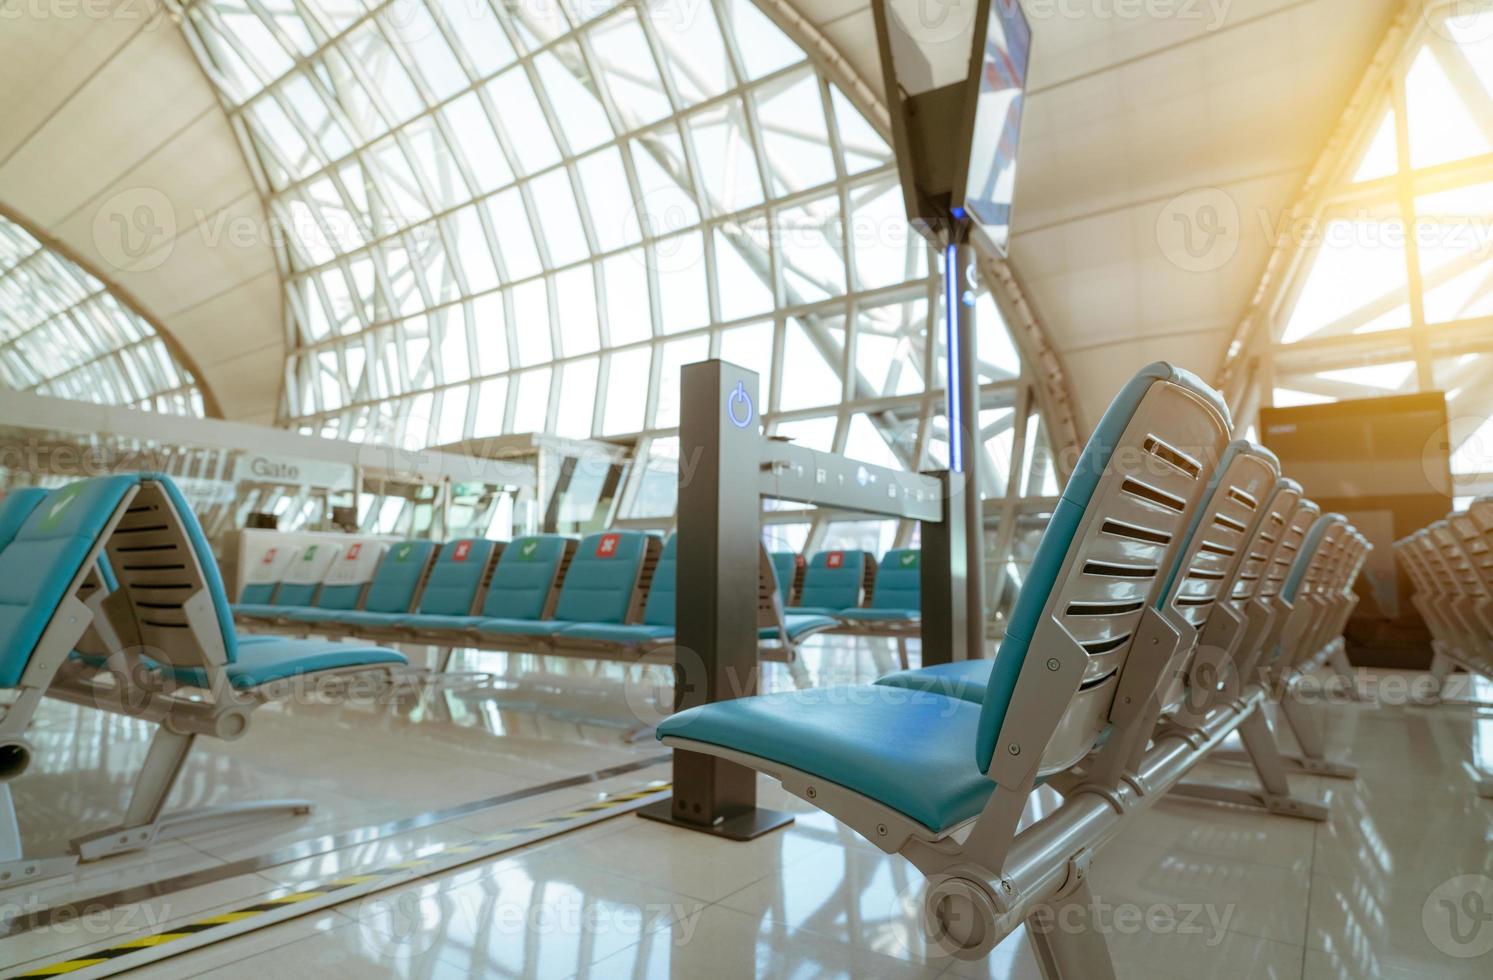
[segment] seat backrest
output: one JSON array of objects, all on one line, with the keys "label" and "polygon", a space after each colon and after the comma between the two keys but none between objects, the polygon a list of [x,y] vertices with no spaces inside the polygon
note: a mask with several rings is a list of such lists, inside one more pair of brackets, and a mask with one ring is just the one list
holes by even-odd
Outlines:
[{"label": "seat backrest", "polygon": [[[107,477],[77,482],[53,491],[34,504],[0,555],[0,689],[17,688],[65,598],[75,591],[95,569],[109,531],[122,519],[136,494],[138,481],[129,477]],[[70,650],[50,650],[59,665]],[[82,636],[82,629],[67,640],[70,645]]]},{"label": "seat backrest", "polygon": [[144,474],[133,477],[139,490],[106,543],[106,555],[119,583],[103,604],[117,639],[126,646],[141,647],[151,659],[176,666],[209,667],[233,662],[237,651],[236,633],[216,559],[195,516],[175,483],[164,475]]},{"label": "seat backrest", "polygon": [[1300,500],[1302,489],[1294,480],[1283,478],[1278,480],[1262,516],[1253,533],[1245,555],[1231,584],[1228,602],[1233,611],[1242,613],[1245,604],[1254,597],[1276,546]]},{"label": "seat backrest", "polygon": [[1157,600],[1157,609],[1170,608],[1196,628],[1201,628],[1219,601],[1226,598],[1259,524],[1269,511],[1266,505],[1279,479],[1279,462],[1271,451],[1246,440],[1230,442],[1214,471],[1200,506],[1196,508],[1184,538],[1185,543]]},{"label": "seat backrest", "polygon": [[575,540],[557,535],[540,535],[516,538],[501,551],[482,605],[481,614],[489,618],[537,620],[545,616],[563,566],[575,547]]},{"label": "seat backrest", "polygon": [[616,530],[589,535],[582,539],[566,572],[554,617],[561,621],[616,623],[624,623],[636,592],[641,571],[650,546],[657,555],[658,539],[640,531]]},{"label": "seat backrest", "polygon": [[1277,542],[1258,585],[1254,598],[1271,604],[1279,595],[1302,549],[1303,542],[1311,528],[1320,515],[1320,507],[1313,501],[1303,498],[1298,500]]},{"label": "seat backrest", "polygon": [[418,612],[424,615],[461,616],[470,615],[485,583],[495,548],[495,542],[483,539],[459,539],[448,542],[441,547],[419,601]]},{"label": "seat backrest", "polygon": [[303,546],[295,559],[286,570],[279,588],[274,594],[273,605],[286,607],[306,607],[312,605],[318,591],[342,551],[338,545],[326,542],[312,542]]},{"label": "seat backrest", "polygon": [[0,497],[0,552],[13,540],[23,524],[42,500],[47,497],[48,491],[42,488],[29,487],[12,490]]},{"label": "seat backrest", "polygon": [[[1211,474],[1229,440],[1230,416],[1219,394],[1191,374],[1158,361],[1139,372],[1116,396],[1086,446],[1044,533],[1009,620],[987,686],[977,732],[976,759],[982,772],[988,772],[1013,703],[1022,702],[1015,725],[1051,725],[1036,752],[1002,754],[1002,769],[1029,781],[1043,765],[1050,741],[1082,687],[1117,673],[1125,662],[1133,636],[1148,602],[1153,604]],[[1065,703],[1051,704],[1040,668],[1053,663],[1068,666],[1073,688]],[[1026,671],[1027,682],[1044,693],[1023,698],[1018,691],[1030,648],[1042,650],[1045,660]],[[1056,768],[1073,760],[1056,760]]]},{"label": "seat backrest", "polygon": [[272,545],[265,549],[258,560],[248,569],[239,600],[241,604],[268,604],[272,602],[288,570],[300,553],[300,549],[289,543]]},{"label": "seat backrest", "polygon": [[368,588],[364,606],[365,611],[383,613],[406,613],[411,611],[436,549],[435,543],[427,540],[408,540],[392,545],[383,558]]},{"label": "seat backrest", "polygon": [[[1486,591],[1472,559],[1466,548],[1461,529],[1471,525],[1471,521],[1463,514],[1452,514],[1433,528],[1433,537],[1446,557],[1448,566],[1457,583],[1459,591],[1468,595],[1485,596]],[[1470,531],[1469,536],[1476,537],[1475,532]]]},{"label": "seat backrest", "polygon": [[797,605],[803,607],[839,609],[860,606],[868,554],[860,550],[831,550],[815,554],[805,570],[803,583]]},{"label": "seat backrest", "polygon": [[1332,560],[1337,531],[1345,521],[1341,514],[1331,513],[1319,516],[1306,533],[1289,571],[1281,586],[1280,595],[1285,601],[1294,603],[1303,592],[1303,586],[1309,588],[1317,584],[1318,580]]},{"label": "seat backrest", "polygon": [[676,626],[677,584],[677,534],[670,536],[664,544],[655,567],[643,615],[643,622],[649,626]]},{"label": "seat backrest", "polygon": [[786,606],[792,604],[795,581],[803,561],[802,557],[796,552],[769,551],[770,558],[782,602]]},{"label": "seat backrest", "polygon": [[894,610],[921,610],[921,582],[920,551],[916,549],[894,549],[887,552],[877,568],[870,605],[873,609]]},{"label": "seat backrest", "polygon": [[348,543],[328,569],[315,599],[315,608],[330,610],[353,610],[359,607],[388,549],[386,542],[364,540]]}]

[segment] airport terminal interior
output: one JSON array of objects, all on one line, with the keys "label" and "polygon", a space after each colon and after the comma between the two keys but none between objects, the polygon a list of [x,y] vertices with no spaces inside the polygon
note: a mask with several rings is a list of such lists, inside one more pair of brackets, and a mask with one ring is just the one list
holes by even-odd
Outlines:
[{"label": "airport terminal interior", "polygon": [[0,0],[0,977],[983,978],[990,980],[1486,980],[1493,975],[1493,3],[1486,0]]}]

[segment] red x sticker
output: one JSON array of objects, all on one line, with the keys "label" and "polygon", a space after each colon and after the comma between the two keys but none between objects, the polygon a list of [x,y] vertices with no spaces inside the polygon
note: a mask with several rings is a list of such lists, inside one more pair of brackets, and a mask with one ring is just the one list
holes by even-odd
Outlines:
[{"label": "red x sticker", "polygon": [[361,543],[355,543],[350,545],[346,553],[345,559],[351,561],[356,560],[361,550]]},{"label": "red x sticker", "polygon": [[827,554],[826,567],[832,569],[838,569],[844,566],[844,551],[834,551]]},{"label": "red x sticker", "polygon": [[453,561],[458,562],[465,562],[470,554],[472,543],[468,540],[462,540],[456,544],[453,554]]},{"label": "red x sticker", "polygon": [[267,565],[273,564],[278,548],[269,548],[266,552],[262,560],[262,564]]},{"label": "red x sticker", "polygon": [[595,556],[599,558],[610,558],[616,555],[621,535],[614,533],[601,535],[596,548]]}]

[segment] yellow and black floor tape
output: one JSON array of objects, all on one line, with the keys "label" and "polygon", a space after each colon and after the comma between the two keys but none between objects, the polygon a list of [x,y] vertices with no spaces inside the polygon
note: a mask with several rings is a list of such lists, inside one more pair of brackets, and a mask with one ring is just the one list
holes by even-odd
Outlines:
[{"label": "yellow and black floor tape", "polygon": [[454,858],[490,851],[493,845],[521,838],[609,810],[618,809],[669,789],[670,783],[659,782],[640,790],[612,796],[516,827],[480,836],[470,841],[441,848],[424,857],[337,879],[231,911],[210,916],[188,923],[166,927],[162,932],[129,940],[103,949],[74,953],[72,958],[17,974],[17,978],[42,978],[66,976],[131,955],[157,949],[213,929],[235,924],[385,879],[408,876],[419,869],[451,864]]}]

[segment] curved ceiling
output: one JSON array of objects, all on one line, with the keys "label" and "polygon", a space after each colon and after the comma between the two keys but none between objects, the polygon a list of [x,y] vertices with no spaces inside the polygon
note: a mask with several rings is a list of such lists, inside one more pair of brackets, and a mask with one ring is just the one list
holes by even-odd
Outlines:
[{"label": "curved ceiling", "polygon": [[64,247],[79,262],[158,323],[199,380],[208,398],[228,418],[272,423],[276,415],[285,355],[280,280],[258,193],[222,109],[180,30],[155,2],[123,1],[109,7],[109,16],[24,16],[6,19],[0,47],[0,206]]},{"label": "curved ceiling", "polygon": [[[1289,205],[1398,5],[1392,0],[1209,0],[1128,6],[1108,0],[1023,0],[1033,27],[1035,52],[1025,124],[1011,259],[1067,368],[1084,429],[1091,427],[1114,390],[1139,364],[1163,356],[1211,377],[1264,266],[1275,218]],[[142,5],[123,3],[114,17],[11,21],[0,38],[0,202],[62,242],[129,293],[176,337],[229,417],[269,421],[276,413],[285,362],[285,325],[280,278],[258,195],[222,108],[174,22],[127,12]],[[836,50],[817,54],[858,74],[872,93],[882,88],[869,0],[757,0],[785,28],[800,18],[816,27]],[[121,259],[115,239],[162,196],[176,219],[171,247]]]},{"label": "curved ceiling", "polygon": [[[1084,431],[1090,431],[1112,396],[1137,367],[1162,357],[1214,378],[1234,327],[1260,279],[1280,214],[1287,210],[1399,6],[1398,0],[1196,0],[1130,5],[1109,0],[1022,0],[1033,31],[1033,58],[1024,121],[1010,258],[1069,373]],[[854,69],[880,91],[880,67],[869,0],[776,0],[791,5],[840,49]],[[951,0],[955,9],[974,0]]]}]

